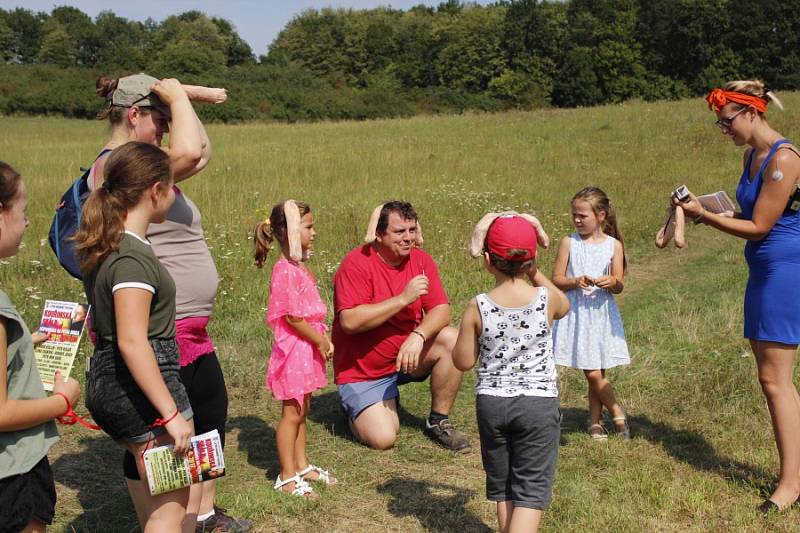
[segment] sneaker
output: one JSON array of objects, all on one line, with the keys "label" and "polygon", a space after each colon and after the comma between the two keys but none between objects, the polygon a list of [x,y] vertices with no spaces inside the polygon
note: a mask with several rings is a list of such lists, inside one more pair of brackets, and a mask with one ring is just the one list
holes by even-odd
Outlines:
[{"label": "sneaker", "polygon": [[237,519],[226,514],[226,509],[214,505],[214,515],[202,521],[197,522],[195,530],[196,533],[244,533],[249,532],[252,526],[252,522],[248,520],[239,518]]},{"label": "sneaker", "polygon": [[431,425],[428,419],[426,420],[425,433],[432,439],[446,449],[457,452],[467,452],[470,448],[470,444],[466,439],[453,425],[449,419],[444,419],[435,425]]}]

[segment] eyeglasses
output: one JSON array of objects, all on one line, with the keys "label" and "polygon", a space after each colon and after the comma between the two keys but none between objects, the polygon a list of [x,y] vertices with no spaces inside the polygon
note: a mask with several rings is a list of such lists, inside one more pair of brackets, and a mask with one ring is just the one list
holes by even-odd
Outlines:
[{"label": "eyeglasses", "polygon": [[730,129],[732,125],[735,118],[743,112],[747,110],[747,107],[743,107],[743,108],[736,112],[732,115],[725,118],[721,118],[715,122],[716,126],[722,129]]}]

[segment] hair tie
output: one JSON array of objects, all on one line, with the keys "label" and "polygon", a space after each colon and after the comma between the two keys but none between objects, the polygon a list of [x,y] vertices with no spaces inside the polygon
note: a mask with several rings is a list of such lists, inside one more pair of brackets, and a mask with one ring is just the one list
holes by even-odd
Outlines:
[{"label": "hair tie", "polygon": [[109,193],[113,192],[112,191],[112,187],[110,183],[107,180],[103,182],[104,183],[100,186],[104,189]]}]

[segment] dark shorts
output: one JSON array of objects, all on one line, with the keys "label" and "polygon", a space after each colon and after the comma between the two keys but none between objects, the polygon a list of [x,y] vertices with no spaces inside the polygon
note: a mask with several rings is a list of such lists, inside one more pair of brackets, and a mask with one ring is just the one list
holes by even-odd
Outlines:
[{"label": "dark shorts", "polygon": [[368,407],[382,401],[397,398],[399,403],[399,387],[410,382],[421,382],[426,380],[428,376],[415,377],[404,373],[394,373],[388,376],[374,380],[343,384],[337,386],[343,411],[350,420],[355,420],[362,411]]},{"label": "dark shorts", "polygon": [[550,504],[559,446],[561,415],[558,398],[527,396],[519,396],[508,398],[477,395],[477,417],[480,436],[482,461],[486,475],[486,493],[489,500],[498,502],[511,501],[516,506],[545,510]]},{"label": "dark shorts", "polygon": [[36,520],[45,524],[51,524],[55,515],[56,495],[53,474],[46,456],[28,472],[0,479],[0,531],[17,532],[22,531],[31,520]]},{"label": "dark shorts", "polygon": [[[126,365],[117,346],[110,343],[100,343],[95,349],[87,374],[86,395],[86,405],[96,423],[110,436],[117,441],[136,443],[146,442],[164,433],[165,429],[160,427],[150,430],[148,426],[161,417],[136,383]],[[179,410],[185,419],[191,419],[193,414],[186,391],[180,377],[179,354],[177,344],[174,339],[150,339],[151,343],[161,375]]]},{"label": "dark shorts", "polygon": [[[196,434],[201,434],[216,429],[219,433],[224,448],[228,405],[228,396],[223,374],[215,351],[201,356],[191,363],[180,368],[180,375],[188,396],[194,415],[193,419]],[[126,451],[124,456],[123,465],[124,474],[128,479],[139,480],[140,478],[133,455]]]}]

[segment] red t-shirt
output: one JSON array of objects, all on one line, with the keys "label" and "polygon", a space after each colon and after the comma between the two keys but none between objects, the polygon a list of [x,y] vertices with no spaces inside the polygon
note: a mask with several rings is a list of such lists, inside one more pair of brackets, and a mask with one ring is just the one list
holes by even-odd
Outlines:
[{"label": "red t-shirt", "polygon": [[[352,250],[343,260],[334,277],[334,300],[335,314],[332,337],[335,348],[334,363],[335,383],[342,384],[373,380],[388,376],[395,372],[396,357],[400,347],[412,330],[422,322],[423,314],[440,305],[449,303],[440,279],[435,262],[426,252],[415,248],[408,259],[396,267],[386,264],[378,255],[370,243]],[[422,274],[429,278],[429,292],[379,326],[366,332],[350,335],[343,332],[339,322],[339,312],[365,304],[378,303],[401,294],[410,279]]]}]

